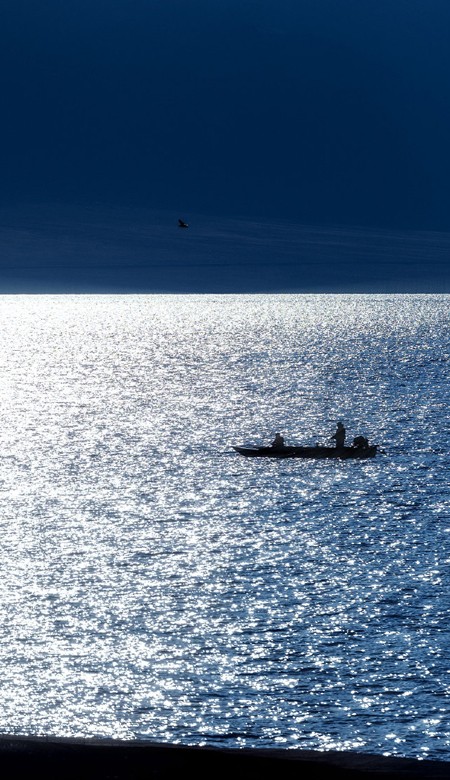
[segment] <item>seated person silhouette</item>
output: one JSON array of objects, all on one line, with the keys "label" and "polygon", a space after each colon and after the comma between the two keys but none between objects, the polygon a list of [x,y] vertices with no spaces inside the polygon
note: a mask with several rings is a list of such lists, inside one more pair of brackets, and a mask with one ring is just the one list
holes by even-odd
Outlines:
[{"label": "seated person silhouette", "polygon": [[280,433],[276,433],[275,437],[271,445],[273,447],[271,448],[275,448],[279,449],[285,446],[285,443],[284,438]]}]

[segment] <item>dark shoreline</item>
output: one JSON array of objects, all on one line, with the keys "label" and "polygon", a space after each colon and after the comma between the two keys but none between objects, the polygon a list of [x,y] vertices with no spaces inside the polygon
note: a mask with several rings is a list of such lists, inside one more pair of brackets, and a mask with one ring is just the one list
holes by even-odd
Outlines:
[{"label": "dark shoreline", "polygon": [[2,777],[35,776],[43,775],[47,778],[71,778],[104,780],[108,778],[117,780],[149,778],[161,779],[194,776],[196,780],[228,774],[233,779],[259,780],[265,776],[280,778],[316,778],[323,775],[330,778],[371,780],[376,778],[401,780],[450,778],[450,763],[444,762],[380,756],[347,752],[328,752],[260,749],[221,749],[209,747],[194,747],[143,741],[124,741],[100,739],[75,739],[4,736],[0,736],[0,770]]}]

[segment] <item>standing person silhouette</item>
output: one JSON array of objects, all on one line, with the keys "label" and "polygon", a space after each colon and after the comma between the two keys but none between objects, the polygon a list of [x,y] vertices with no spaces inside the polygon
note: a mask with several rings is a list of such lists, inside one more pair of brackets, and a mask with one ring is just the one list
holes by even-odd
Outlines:
[{"label": "standing person silhouette", "polygon": [[335,440],[335,445],[338,449],[344,447],[346,432],[345,428],[342,422],[340,420],[337,424],[337,428],[335,434],[331,438]]}]

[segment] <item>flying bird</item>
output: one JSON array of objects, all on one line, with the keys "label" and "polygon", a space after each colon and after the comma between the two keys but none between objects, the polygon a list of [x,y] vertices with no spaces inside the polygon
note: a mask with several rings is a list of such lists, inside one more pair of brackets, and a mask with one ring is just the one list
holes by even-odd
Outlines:
[{"label": "flying bird", "polygon": [[178,219],[178,226],[181,228],[188,228],[189,226],[188,224],[181,219]]}]

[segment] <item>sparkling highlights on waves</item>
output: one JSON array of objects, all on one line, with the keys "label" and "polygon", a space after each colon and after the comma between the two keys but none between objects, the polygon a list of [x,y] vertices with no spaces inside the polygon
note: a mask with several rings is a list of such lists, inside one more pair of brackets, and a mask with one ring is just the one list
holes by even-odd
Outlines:
[{"label": "sparkling highlights on waves", "polygon": [[[173,742],[339,749],[448,759],[450,754],[448,653],[450,532],[448,470],[449,326],[447,296],[12,296],[0,298],[2,429],[0,592],[3,617],[0,630],[2,673],[0,726],[4,732],[159,739]],[[290,443],[326,442],[341,417],[351,435],[365,433],[388,452],[370,462],[246,461],[231,451],[231,443],[263,443],[280,429]]]}]

